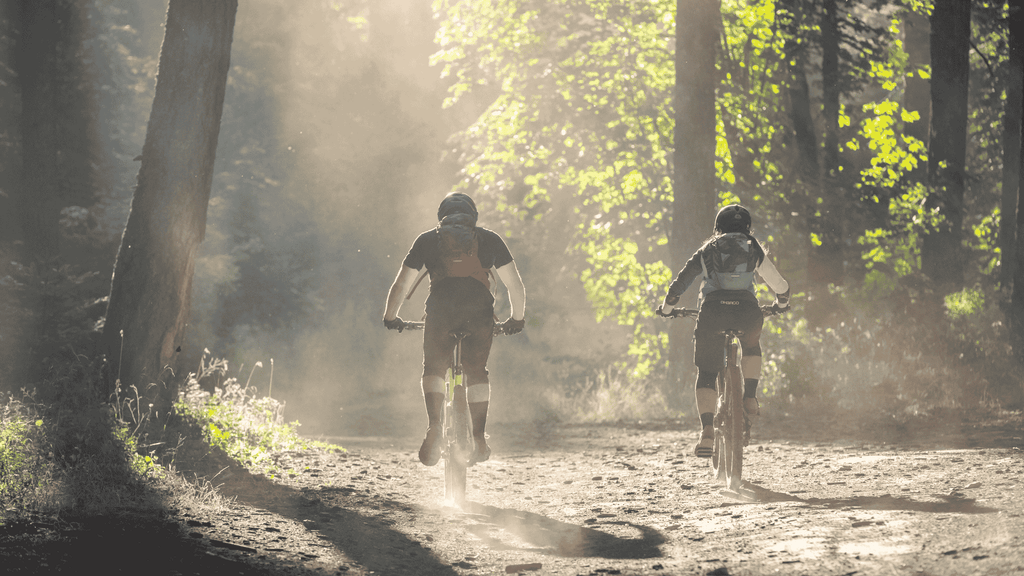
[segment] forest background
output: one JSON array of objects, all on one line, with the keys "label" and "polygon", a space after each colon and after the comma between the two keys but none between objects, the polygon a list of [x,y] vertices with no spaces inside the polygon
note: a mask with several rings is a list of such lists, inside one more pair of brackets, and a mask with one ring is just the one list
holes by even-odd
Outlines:
[{"label": "forest background", "polygon": [[[609,419],[676,417],[690,412],[690,325],[656,318],[653,311],[684,260],[709,235],[716,207],[739,200],[754,212],[754,230],[794,289],[794,311],[767,324],[761,398],[775,415],[809,407],[822,419],[848,413],[869,423],[951,410],[1019,409],[1022,404],[1020,287],[1017,240],[1021,109],[1020,2],[920,2],[579,0],[247,0],[238,9],[205,233],[196,261],[189,323],[175,380],[223,357],[231,375],[282,401],[311,435],[420,429],[419,338],[387,332],[380,326],[384,295],[414,237],[434,225],[437,202],[452,189],[472,194],[481,209],[480,224],[505,235],[528,289],[527,329],[522,336],[496,341],[491,366],[495,418]],[[0,372],[0,388],[11,394],[38,387],[80,364],[103,365],[102,340],[111,276],[131,202],[154,92],[166,5],[156,2],[52,1],[33,13],[24,2],[4,2],[0,22]],[[402,308],[405,319],[419,319],[422,297]]]}]

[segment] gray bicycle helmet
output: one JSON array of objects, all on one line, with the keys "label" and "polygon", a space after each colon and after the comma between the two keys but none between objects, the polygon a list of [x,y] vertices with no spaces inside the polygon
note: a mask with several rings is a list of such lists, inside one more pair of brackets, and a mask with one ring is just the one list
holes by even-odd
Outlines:
[{"label": "gray bicycle helmet", "polygon": [[447,195],[441,202],[439,206],[437,216],[439,222],[447,216],[458,213],[471,215],[475,221],[478,217],[478,212],[474,202],[470,196],[462,193],[455,192]]},{"label": "gray bicycle helmet", "polygon": [[714,232],[719,233],[749,233],[752,222],[751,214],[746,208],[738,204],[733,204],[722,208],[716,216],[714,228]]}]

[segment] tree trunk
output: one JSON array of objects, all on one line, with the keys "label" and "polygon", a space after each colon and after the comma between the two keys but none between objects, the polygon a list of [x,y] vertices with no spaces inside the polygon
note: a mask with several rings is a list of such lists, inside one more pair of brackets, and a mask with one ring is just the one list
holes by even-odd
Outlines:
[{"label": "tree trunk", "polygon": [[[904,18],[904,44],[908,57],[908,68],[905,84],[903,106],[907,111],[918,112],[920,119],[904,126],[904,133],[921,141],[927,149],[931,102],[930,81],[921,77],[921,73],[930,63],[930,24],[926,16],[908,11]],[[907,175],[907,181],[915,183],[925,183],[927,178],[927,164],[922,162]]]},{"label": "tree trunk", "polygon": [[189,313],[195,255],[204,234],[227,76],[237,0],[170,0],[153,107],[147,130],[137,186],[115,266],[103,338],[107,353],[110,383],[119,380],[124,387],[135,386],[160,417],[166,414],[177,394],[176,376],[180,375],[179,356]]},{"label": "tree trunk", "polygon": [[1003,290],[1008,290],[1013,283],[1016,264],[1016,249],[1018,198],[1020,192],[1021,164],[1022,98],[1024,98],[1024,46],[1022,46],[1021,28],[1024,24],[1024,0],[1011,0],[1008,21],[1008,54],[1006,86],[1006,99],[1003,124],[1003,172],[1001,198],[1001,211],[998,235],[998,245],[1001,251],[1000,284]]},{"label": "tree trunk", "polygon": [[816,286],[818,294],[827,294],[827,284],[841,284],[844,276],[844,260],[842,220],[840,216],[845,207],[844,196],[839,179],[839,148],[838,123],[840,102],[839,73],[839,45],[838,12],[835,0],[824,0],[821,15],[821,32],[824,136],[823,173],[820,182],[820,200],[812,195],[813,203],[809,206],[810,230],[818,240],[810,246],[808,266],[808,278],[812,291]]},{"label": "tree trunk", "polygon": [[[669,236],[671,263],[674,272],[678,272],[689,257],[711,233],[717,204],[717,186],[715,170],[716,127],[715,91],[717,80],[715,63],[720,34],[721,12],[719,0],[677,0],[675,65],[676,75],[674,102],[675,128],[674,134],[673,217]],[[686,322],[670,322],[670,366],[666,394],[672,407],[679,408],[684,405],[687,376],[692,376],[692,338]]]},{"label": "tree trunk", "polygon": [[[1024,107],[1024,98],[1019,90],[1013,101],[1007,99],[1007,118],[1011,107],[1016,108],[1017,142],[1017,157],[1004,156],[1004,170],[1007,170],[1010,164],[1016,164],[1016,182],[1010,183],[1011,187],[1016,187],[1015,232],[1013,258],[1012,291],[1008,319],[1011,343],[1015,357],[1020,364],[1024,366],[1024,235],[1019,231],[1024,230],[1024,185],[1020,178],[1024,173],[1024,157],[1021,144],[1022,114]],[[1024,0],[1011,0],[1008,23],[1009,31],[1009,64],[1014,69],[1013,73],[1019,81],[1024,72]],[[1006,176],[1004,178],[1004,197],[1008,192]]]},{"label": "tree trunk", "polygon": [[59,221],[62,208],[75,205],[89,207],[94,201],[92,155],[95,142],[85,78],[82,72],[81,49],[85,24],[81,4],[70,0],[19,0],[14,7],[18,31],[14,63],[21,94],[21,180],[14,192],[14,200],[25,248],[23,255],[29,260],[44,261],[59,256]]},{"label": "tree trunk", "polygon": [[936,0],[931,18],[932,109],[928,174],[929,193],[925,203],[926,209],[935,211],[943,218],[938,227],[924,236],[922,248],[922,271],[931,278],[938,295],[945,294],[961,289],[964,279],[964,261],[962,245],[966,150],[971,5],[969,0]]}]

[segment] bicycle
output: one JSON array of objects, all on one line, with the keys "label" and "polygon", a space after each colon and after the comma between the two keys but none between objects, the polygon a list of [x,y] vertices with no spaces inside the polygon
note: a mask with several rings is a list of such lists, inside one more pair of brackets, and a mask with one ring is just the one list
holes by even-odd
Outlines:
[{"label": "bicycle", "polygon": [[[445,488],[445,500],[461,506],[466,502],[467,469],[473,465],[470,461],[475,445],[472,434],[472,426],[466,390],[466,386],[463,382],[463,375],[461,359],[462,340],[471,334],[465,331],[456,330],[449,333],[456,341],[452,356],[452,361],[445,378],[445,402],[442,414],[442,450],[441,455],[444,462]],[[422,330],[425,322],[404,322],[403,330]],[[500,324],[495,323],[494,334],[499,335],[505,334]]]},{"label": "bicycle", "polygon": [[[749,444],[750,436],[750,422],[743,407],[743,387],[744,379],[738,357],[739,353],[739,337],[743,335],[743,331],[729,328],[720,332],[726,337],[723,353],[723,368],[719,371],[716,383],[718,398],[713,423],[715,435],[714,444],[711,460],[712,475],[725,483],[728,495],[741,497],[748,496],[742,489],[743,448]],[[658,310],[658,315],[669,318],[690,317],[697,317],[699,311],[692,309],[678,308],[665,315]],[[789,309],[770,305],[764,305],[760,307],[764,317],[779,315]]]}]

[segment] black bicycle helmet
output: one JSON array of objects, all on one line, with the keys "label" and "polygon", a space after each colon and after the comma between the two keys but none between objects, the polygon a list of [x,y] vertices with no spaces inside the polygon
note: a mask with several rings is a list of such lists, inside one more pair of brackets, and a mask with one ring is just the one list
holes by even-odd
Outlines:
[{"label": "black bicycle helmet", "polygon": [[737,204],[733,204],[722,208],[716,216],[714,228],[714,232],[719,233],[749,233],[752,221],[750,212],[743,206]]},{"label": "black bicycle helmet", "polygon": [[439,206],[437,215],[438,221],[442,220],[449,215],[459,213],[471,215],[475,221],[478,217],[478,212],[474,202],[470,196],[462,193],[455,192],[447,195],[441,202]]}]

